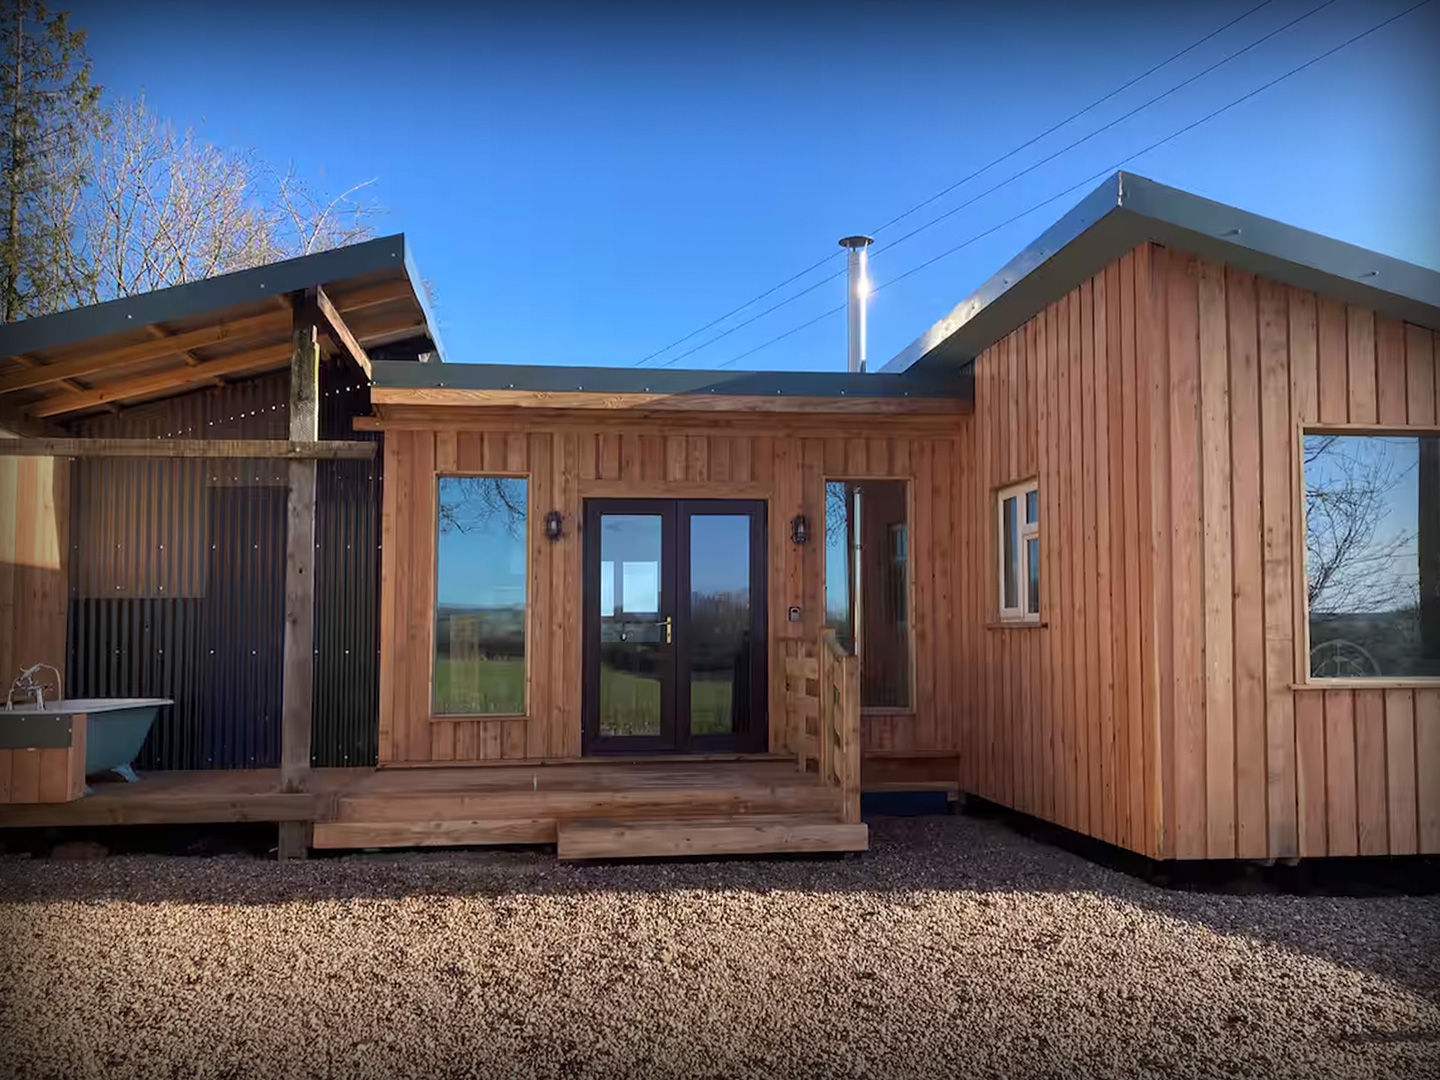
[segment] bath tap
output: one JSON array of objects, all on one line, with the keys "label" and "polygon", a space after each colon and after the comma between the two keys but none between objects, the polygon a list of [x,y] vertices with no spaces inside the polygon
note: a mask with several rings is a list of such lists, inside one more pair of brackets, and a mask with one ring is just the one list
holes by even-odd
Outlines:
[{"label": "bath tap", "polygon": [[6,711],[13,711],[15,692],[33,694],[37,709],[44,710],[44,691],[50,687],[49,683],[36,681],[35,673],[43,669],[51,671],[55,676],[55,701],[63,700],[60,671],[50,664],[38,663],[26,669],[12,683],[6,697]]}]

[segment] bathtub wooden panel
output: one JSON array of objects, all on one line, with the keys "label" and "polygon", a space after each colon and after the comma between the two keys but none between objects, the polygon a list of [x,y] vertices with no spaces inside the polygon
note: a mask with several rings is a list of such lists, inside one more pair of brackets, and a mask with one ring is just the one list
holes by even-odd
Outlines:
[{"label": "bathtub wooden panel", "polygon": [[0,804],[62,803],[77,800],[84,795],[87,719],[85,715],[75,715],[71,722],[71,744],[66,747],[0,749]]}]

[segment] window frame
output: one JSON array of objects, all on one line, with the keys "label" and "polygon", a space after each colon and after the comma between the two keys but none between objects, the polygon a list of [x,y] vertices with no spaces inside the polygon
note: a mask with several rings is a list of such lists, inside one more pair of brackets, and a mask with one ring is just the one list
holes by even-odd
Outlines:
[{"label": "window frame", "polygon": [[1302,421],[1294,425],[1291,508],[1297,527],[1292,530],[1292,560],[1291,577],[1296,621],[1297,647],[1294,651],[1293,690],[1310,691],[1368,689],[1373,690],[1440,687],[1440,676],[1319,676],[1312,674],[1310,608],[1308,593],[1308,518],[1306,510],[1305,439],[1311,436],[1338,436],[1424,438],[1440,438],[1440,425],[1399,425],[1332,423],[1313,423]]},{"label": "window frame", "polygon": [[[995,493],[997,617],[1000,623],[1037,624],[1041,621],[1042,597],[1036,597],[1036,610],[1029,610],[1029,540],[1035,539],[1038,552],[1041,541],[1039,514],[1038,476],[997,489]],[[1013,498],[1016,504],[1015,562],[1016,578],[1016,606],[1007,606],[1005,600],[1006,577],[1005,504]],[[1033,492],[1036,496],[1036,522],[1027,521],[1026,496]]]},{"label": "window frame", "polygon": [[[532,647],[534,626],[533,587],[535,583],[536,519],[533,476],[527,470],[481,470],[447,469],[433,473],[431,497],[430,590],[429,602],[430,612],[427,628],[428,671],[427,706],[432,722],[444,722],[490,720],[529,720],[531,715]],[[501,713],[442,713],[436,711],[435,680],[438,661],[436,639],[439,610],[439,533],[440,487],[443,479],[476,479],[477,478],[513,479],[526,481],[525,514],[525,585],[523,707],[521,712]]]}]

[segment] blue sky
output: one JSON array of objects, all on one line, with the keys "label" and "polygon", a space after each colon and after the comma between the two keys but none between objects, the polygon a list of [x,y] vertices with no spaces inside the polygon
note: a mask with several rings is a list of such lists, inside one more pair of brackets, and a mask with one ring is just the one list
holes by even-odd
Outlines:
[{"label": "blue sky", "polygon": [[[422,274],[431,280],[450,361],[630,365],[833,252],[839,236],[873,229],[1254,6],[1257,0],[1200,5],[1007,3],[979,12],[959,4],[628,6],[529,4],[520,9],[410,3],[196,5],[75,1],[71,19],[89,30],[96,79],[117,94],[144,93],[155,112],[340,188],[371,177],[388,212],[379,230],[407,233]],[[1440,264],[1440,1],[1432,4],[1126,166],[1160,181],[1435,268]],[[1415,0],[1335,0],[1321,11],[1220,69],[873,260],[876,285],[1116,163]],[[1082,196],[1087,185],[877,294],[871,306],[869,354],[876,366],[904,347]],[[1026,151],[879,235],[882,242],[981,192],[1322,2],[1275,0],[1219,37]],[[685,367],[717,367],[844,301],[839,279],[678,362]],[[836,314],[734,363],[735,369],[840,368],[845,360],[844,318]],[[660,363],[727,328],[725,323],[650,362]],[[819,273],[769,297],[768,304],[812,283]]]}]

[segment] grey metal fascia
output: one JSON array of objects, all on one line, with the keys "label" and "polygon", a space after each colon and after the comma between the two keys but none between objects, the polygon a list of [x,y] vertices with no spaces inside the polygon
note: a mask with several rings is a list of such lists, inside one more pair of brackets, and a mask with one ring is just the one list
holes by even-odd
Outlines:
[{"label": "grey metal fascia", "polygon": [[910,397],[970,399],[969,380],[957,373],[945,377],[832,371],[731,372],[696,369],[644,369],[626,367],[481,364],[415,364],[402,361],[382,361],[374,363],[374,385],[383,388],[444,388],[486,390],[512,390],[557,393],[581,391],[614,394],[701,394],[814,397]]}]

